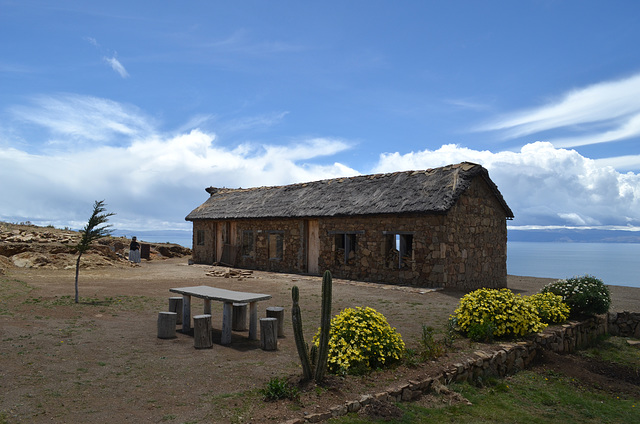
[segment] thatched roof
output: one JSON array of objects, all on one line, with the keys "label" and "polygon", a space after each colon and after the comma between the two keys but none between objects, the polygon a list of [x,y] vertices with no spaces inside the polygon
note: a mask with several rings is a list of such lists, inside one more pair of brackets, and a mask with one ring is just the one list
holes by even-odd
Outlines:
[{"label": "thatched roof", "polygon": [[489,178],[487,170],[479,165],[467,162],[421,171],[410,171],[332,179],[282,186],[241,189],[231,189],[210,187],[205,190],[210,194],[209,199],[189,214],[185,219],[189,221],[208,219],[288,218],[351,216],[360,215],[421,213],[444,214],[453,206],[460,196],[470,185],[474,178],[479,177],[485,180],[504,209],[507,218],[513,218],[513,213],[507,205],[497,187]]}]

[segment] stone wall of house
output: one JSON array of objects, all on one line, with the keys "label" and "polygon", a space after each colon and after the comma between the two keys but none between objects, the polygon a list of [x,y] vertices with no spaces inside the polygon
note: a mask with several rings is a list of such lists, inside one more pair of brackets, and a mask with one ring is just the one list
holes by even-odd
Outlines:
[{"label": "stone wall of house", "polygon": [[445,267],[445,279],[443,286],[467,290],[476,289],[480,287],[497,288],[507,287],[507,237],[506,214],[486,183],[482,178],[476,178],[447,215],[446,226],[445,243],[447,247]]},{"label": "stone wall of house", "polygon": [[[320,219],[320,247],[319,268],[331,270],[333,275],[339,278],[397,284],[408,284],[420,286],[441,286],[444,276],[444,267],[442,260],[447,248],[441,241],[444,228],[444,215],[379,215],[381,216],[329,218]],[[346,254],[340,243],[342,237],[355,237],[355,250]],[[410,238],[410,248],[405,252],[401,252],[396,249],[396,233],[399,237]]]},{"label": "stone wall of house", "polygon": [[[211,264],[214,262],[215,255],[214,251],[215,245],[214,239],[215,235],[215,223],[212,221],[197,220],[193,222],[192,258],[195,263]],[[200,233],[200,240],[199,237],[199,231]]]},{"label": "stone wall of house", "polygon": [[[335,276],[340,278],[396,284],[407,284],[426,287],[443,287],[470,290],[482,287],[497,288],[507,287],[506,254],[507,233],[506,224],[506,214],[484,180],[477,178],[447,215],[386,215],[352,218],[332,218],[320,220],[321,252],[319,263],[321,269],[330,269]],[[390,243],[389,239],[394,233],[402,237],[410,236],[412,247],[409,255],[404,255],[396,250],[395,242]],[[355,235],[356,248],[352,255],[345,257],[344,251],[339,248],[339,237]]]},{"label": "stone wall of house", "polygon": [[[229,243],[231,247],[235,265],[242,268],[263,270],[277,272],[288,272],[299,273],[305,271],[305,260],[304,221],[295,219],[277,219],[251,220],[233,220],[233,231],[231,231]],[[221,250],[215,246],[221,240],[216,234],[217,222],[206,220],[194,220],[193,225],[193,259],[195,263],[213,263],[222,260],[218,256]],[[204,239],[202,245],[197,243],[199,230],[204,231]]]},{"label": "stone wall of house", "polygon": [[[303,273],[306,269],[306,249],[304,220],[296,219],[283,219],[253,220],[252,219],[236,221],[236,236],[235,243],[238,247],[236,261],[237,266],[250,269],[257,269],[275,272]],[[254,247],[249,247],[252,242]]]}]

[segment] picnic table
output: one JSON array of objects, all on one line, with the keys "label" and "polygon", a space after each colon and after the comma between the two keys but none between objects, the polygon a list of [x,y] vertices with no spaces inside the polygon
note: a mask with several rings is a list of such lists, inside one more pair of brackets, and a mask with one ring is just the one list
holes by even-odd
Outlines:
[{"label": "picnic table", "polygon": [[257,302],[259,301],[271,299],[271,295],[235,291],[217,288],[203,285],[199,286],[176,288],[169,289],[170,292],[181,294],[183,298],[182,325],[182,331],[186,333],[190,331],[191,319],[191,296],[204,299],[204,314],[211,314],[211,300],[214,300],[223,302],[223,309],[222,332],[221,344],[228,345],[231,343],[232,319],[233,303],[249,303],[249,309],[250,320],[249,331],[249,339],[254,340],[258,340],[257,329],[258,323]]}]

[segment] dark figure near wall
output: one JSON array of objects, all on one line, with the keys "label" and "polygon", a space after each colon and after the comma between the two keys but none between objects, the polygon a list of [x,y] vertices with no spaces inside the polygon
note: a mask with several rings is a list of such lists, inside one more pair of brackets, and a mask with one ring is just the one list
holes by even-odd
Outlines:
[{"label": "dark figure near wall", "polygon": [[137,239],[134,235],[130,244],[129,259],[130,262],[135,263],[140,263],[141,259],[140,252],[140,243],[137,242]]}]

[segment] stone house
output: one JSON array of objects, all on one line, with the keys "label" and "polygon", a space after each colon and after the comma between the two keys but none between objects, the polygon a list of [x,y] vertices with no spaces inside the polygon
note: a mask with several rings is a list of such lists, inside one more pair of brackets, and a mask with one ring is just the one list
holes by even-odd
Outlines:
[{"label": "stone house", "polygon": [[193,222],[193,259],[195,263],[221,263],[236,267],[270,271],[319,275],[327,269],[337,278],[428,287],[443,287],[467,290],[483,287],[506,288],[507,220],[513,218],[513,214],[486,170],[480,165],[465,162],[434,169],[340,178],[282,186],[241,189],[207,188],[210,198],[184,218]]}]

